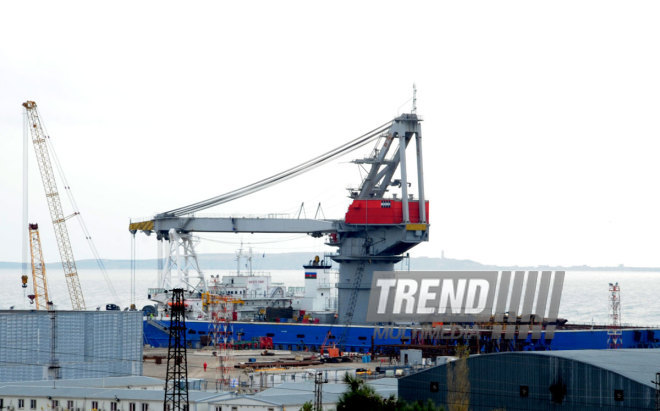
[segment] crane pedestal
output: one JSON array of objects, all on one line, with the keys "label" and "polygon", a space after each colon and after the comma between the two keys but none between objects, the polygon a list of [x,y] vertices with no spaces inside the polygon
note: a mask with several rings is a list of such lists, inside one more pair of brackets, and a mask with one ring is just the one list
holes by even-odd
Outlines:
[{"label": "crane pedestal", "polygon": [[399,256],[381,258],[371,258],[367,257],[347,259],[340,257],[334,257],[333,260],[340,263],[339,280],[337,284],[338,292],[338,323],[343,324],[365,324],[373,273],[377,271],[393,271],[395,263],[399,262],[403,258]]}]

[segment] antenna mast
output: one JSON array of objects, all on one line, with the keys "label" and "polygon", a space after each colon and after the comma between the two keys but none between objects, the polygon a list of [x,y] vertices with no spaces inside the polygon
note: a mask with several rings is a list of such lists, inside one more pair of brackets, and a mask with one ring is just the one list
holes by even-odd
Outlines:
[{"label": "antenna mast", "polygon": [[608,347],[612,349],[616,349],[621,347],[622,343],[621,318],[620,293],[620,287],[617,281],[616,283],[609,283],[609,292],[610,312],[611,324],[608,330]]},{"label": "antenna mast", "polygon": [[414,114],[418,113],[417,112],[417,106],[416,102],[417,102],[416,96],[417,90],[415,82],[413,85],[413,92],[412,105],[412,109],[411,113]]}]

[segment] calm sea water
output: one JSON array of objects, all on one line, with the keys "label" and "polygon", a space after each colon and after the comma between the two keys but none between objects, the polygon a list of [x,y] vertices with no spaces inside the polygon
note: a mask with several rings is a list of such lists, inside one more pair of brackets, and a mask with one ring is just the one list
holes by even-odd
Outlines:
[{"label": "calm sea water", "polygon": [[[609,282],[619,282],[621,289],[622,322],[627,325],[660,326],[660,272],[619,272],[571,271],[566,273],[564,288],[560,309],[560,317],[567,318],[572,323],[605,324],[609,321],[608,286]],[[100,270],[80,270],[79,275],[87,306],[92,309],[115,301]],[[0,289],[0,309],[7,309],[11,306],[20,309],[31,307],[21,285],[19,270],[2,270],[0,272],[0,282],[4,285]],[[61,270],[49,270],[48,275],[50,295],[58,309],[71,309],[65,281]],[[117,293],[122,307],[127,306],[130,302],[131,291],[130,270],[108,270],[108,275]],[[135,295],[138,308],[150,303],[147,299],[148,288],[156,287],[157,270],[137,270]],[[297,270],[270,270],[273,282],[281,282],[289,286],[304,286],[304,272]],[[229,270],[206,271],[206,274],[229,274]]]},{"label": "calm sea water", "polygon": [[[107,270],[108,277],[120,301],[116,301],[100,269],[94,270],[79,270],[79,277],[87,308],[93,309],[99,306],[104,310],[107,303],[115,303],[123,307],[130,305],[131,293],[131,275],[130,270]],[[30,275],[28,283],[29,287],[25,291],[21,286],[21,273],[17,270],[0,269],[0,284],[4,284],[0,289],[0,309],[7,309],[13,306],[17,309],[32,308],[26,295],[31,293],[32,278]],[[71,307],[67,286],[62,270],[51,269],[47,272],[48,280],[49,296],[58,309],[70,309]],[[148,304],[154,304],[147,299],[148,289],[157,287],[157,270],[136,270],[135,293],[135,302],[138,308]],[[273,282],[280,282],[290,286],[302,287],[304,283],[304,272],[296,270],[273,270],[269,272]],[[205,272],[207,276],[211,274],[230,275],[230,270],[210,270]]]}]

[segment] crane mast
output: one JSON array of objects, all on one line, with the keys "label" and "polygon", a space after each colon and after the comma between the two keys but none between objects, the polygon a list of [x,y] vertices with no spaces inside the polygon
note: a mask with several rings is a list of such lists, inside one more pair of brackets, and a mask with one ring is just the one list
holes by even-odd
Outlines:
[{"label": "crane mast", "polygon": [[45,310],[49,309],[48,301],[49,301],[45,264],[44,262],[40,239],[39,232],[37,224],[29,224],[29,239],[31,256],[32,274],[33,279],[34,299],[37,310]]},{"label": "crane mast", "polygon": [[69,292],[73,310],[85,310],[85,304],[71,245],[60,198],[47,146],[46,136],[37,111],[37,105],[33,100],[23,103],[27,113],[27,126],[30,132],[40,172],[53,225],[63,268]]}]

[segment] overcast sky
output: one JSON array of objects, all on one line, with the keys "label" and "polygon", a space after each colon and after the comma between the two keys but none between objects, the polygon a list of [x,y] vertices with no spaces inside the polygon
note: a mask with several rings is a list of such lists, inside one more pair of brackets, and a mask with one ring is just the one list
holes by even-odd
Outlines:
[{"label": "overcast sky", "polygon": [[[426,193],[430,201],[431,241],[412,250],[412,256],[445,256],[496,264],[567,264],[660,266],[660,193],[658,189],[660,133],[660,4],[656,2],[597,1],[345,2],[3,2],[0,6],[0,191],[3,233],[0,239],[0,261],[19,261],[21,256],[22,101],[35,100],[80,207],[103,258],[130,258],[129,218],[144,217],[211,197],[271,175],[339,145],[410,109],[413,81],[418,87],[418,111],[423,117]],[[368,149],[259,194],[209,211],[220,214],[295,213],[303,201],[309,218],[320,201],[326,218],[342,218],[350,202],[344,189],[360,184],[360,173],[348,160],[365,155]],[[265,253],[324,250],[321,241],[298,236],[223,235],[199,245],[202,252],[232,252],[241,240]],[[58,255],[33,152],[30,145],[30,222],[39,222],[47,260],[56,262]],[[76,259],[92,257],[74,220],[69,221]],[[155,239],[141,235],[138,241],[138,258],[155,257]]]}]

